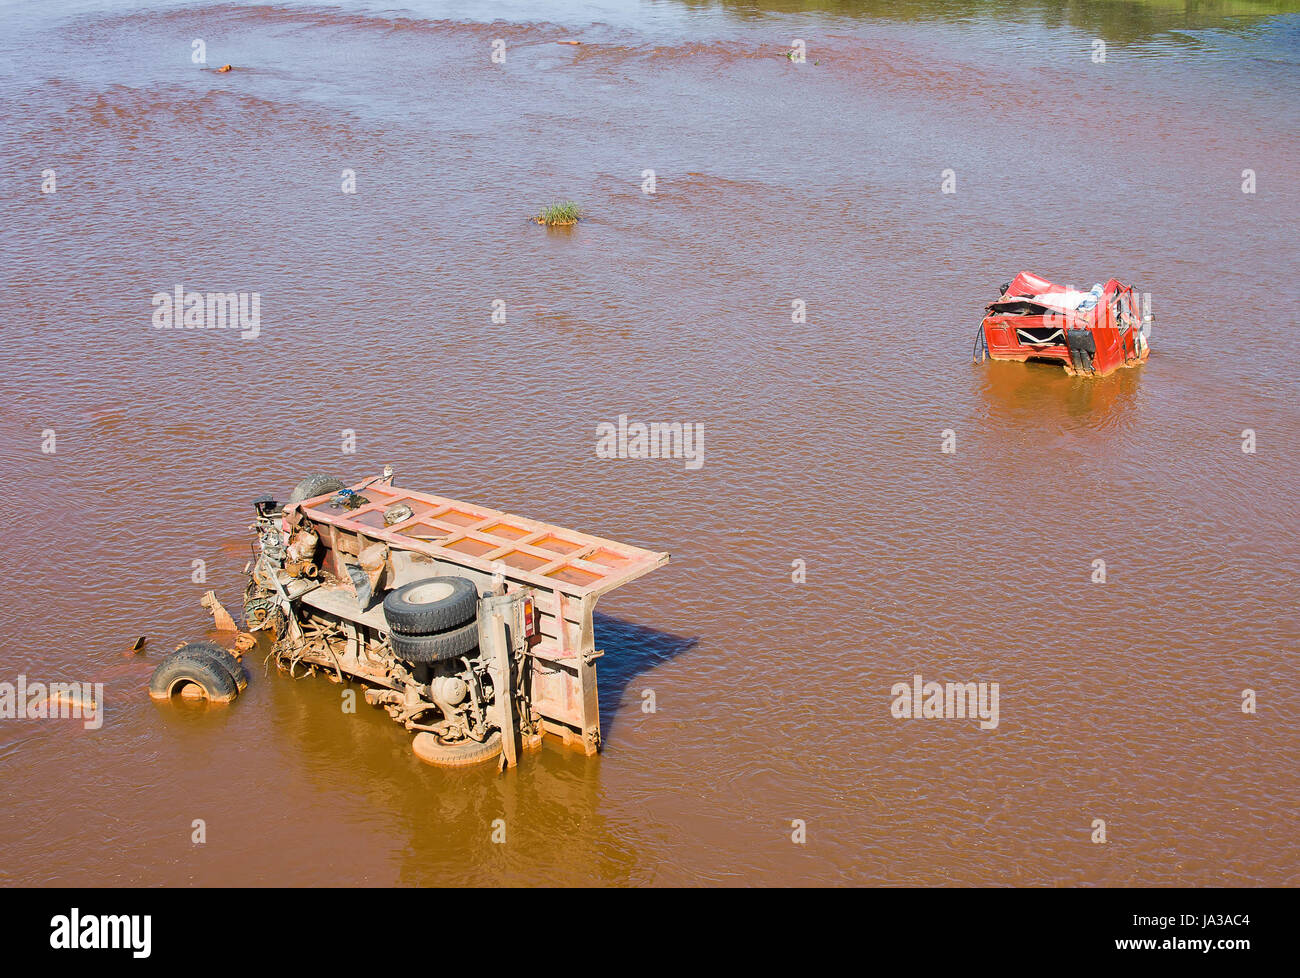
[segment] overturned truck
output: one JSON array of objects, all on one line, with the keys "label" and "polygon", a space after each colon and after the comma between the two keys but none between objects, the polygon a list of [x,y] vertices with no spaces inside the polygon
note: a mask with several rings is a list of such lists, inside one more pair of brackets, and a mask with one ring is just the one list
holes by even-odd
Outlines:
[{"label": "overturned truck", "polygon": [[351,487],[326,475],[305,478],[283,506],[268,497],[256,501],[255,541],[244,605],[245,623],[252,630],[270,630],[277,667],[293,676],[318,671],[367,684],[365,698],[416,735],[411,746],[419,759],[442,766],[463,766],[499,758],[502,765],[514,765],[520,750],[550,733],[592,755],[600,748],[596,678],[593,609],[600,596],[668,562],[669,556],[479,506],[394,486],[391,467],[383,475]]},{"label": "overturned truck", "polygon": [[1059,363],[1071,376],[1105,376],[1118,369],[1147,362],[1152,321],[1148,300],[1143,304],[1141,292],[1113,278],[1085,292],[1057,285],[1023,270],[1010,282],[1003,284],[1000,296],[986,306],[972,358],[1031,362]]}]

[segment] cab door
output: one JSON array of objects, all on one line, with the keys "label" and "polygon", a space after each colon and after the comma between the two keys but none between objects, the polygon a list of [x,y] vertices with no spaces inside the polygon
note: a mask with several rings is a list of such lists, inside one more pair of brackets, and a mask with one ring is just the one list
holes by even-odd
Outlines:
[{"label": "cab door", "polygon": [[1126,288],[1116,294],[1115,317],[1124,363],[1140,357],[1140,333],[1138,316],[1135,304],[1135,298],[1131,288]]}]

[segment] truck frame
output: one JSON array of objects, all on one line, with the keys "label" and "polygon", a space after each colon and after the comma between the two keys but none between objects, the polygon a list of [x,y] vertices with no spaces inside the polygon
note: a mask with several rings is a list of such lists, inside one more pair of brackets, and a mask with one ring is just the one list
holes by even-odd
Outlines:
[{"label": "truck frame", "polygon": [[[412,749],[422,760],[445,766],[462,766],[500,757],[502,766],[515,764],[520,750],[551,734],[591,755],[601,748],[599,714],[593,610],[600,596],[668,562],[670,556],[485,507],[394,486],[391,467],[382,476],[351,486],[322,475],[305,479],[283,507],[268,497],[256,501],[254,554],[245,591],[244,618],[250,630],[270,630],[276,666],[293,676],[324,671],[337,681],[352,679],[368,685],[364,698],[416,734]],[[470,618],[456,626],[412,635],[445,610],[450,614],[459,597]]]}]

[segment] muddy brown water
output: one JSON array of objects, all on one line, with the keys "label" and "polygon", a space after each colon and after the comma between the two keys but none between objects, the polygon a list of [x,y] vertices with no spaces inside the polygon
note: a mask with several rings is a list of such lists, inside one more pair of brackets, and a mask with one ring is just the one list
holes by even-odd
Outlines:
[{"label": "muddy brown water", "polygon": [[[921,4],[898,16],[885,4],[412,4],[400,15],[361,5],[0,3],[3,270],[0,422],[2,679],[105,681],[104,728],[41,720],[0,720],[0,882],[30,884],[1270,884],[1295,883],[1297,564],[1296,246],[1300,20],[1288,4]],[[392,463],[401,483],[673,553],[671,564],[603,599],[597,626],[604,753],[588,760],[549,744],[511,773],[428,769],[382,712],[342,713],[337,685],[262,674],[230,709],[158,708],[143,685],[163,652],[204,632],[203,591],[237,604],[253,497],[319,470],[361,479]],[[982,304],[1021,268],[1084,287],[1114,274],[1154,295],[1151,362],[1101,381],[1073,380],[1052,367],[968,363]],[[260,293],[261,334],[152,328],[152,295],[186,289]],[[925,679],[1000,684],[1000,724],[891,718],[892,685]],[[704,425],[704,464],[595,457],[596,425],[619,418]],[[588,212],[576,229],[549,232],[526,221],[541,205],[570,197]],[[806,65],[782,57],[795,37],[807,43]],[[144,657],[121,656],[139,633],[151,639]],[[1242,714],[1244,688],[1257,690],[1258,713]]]}]

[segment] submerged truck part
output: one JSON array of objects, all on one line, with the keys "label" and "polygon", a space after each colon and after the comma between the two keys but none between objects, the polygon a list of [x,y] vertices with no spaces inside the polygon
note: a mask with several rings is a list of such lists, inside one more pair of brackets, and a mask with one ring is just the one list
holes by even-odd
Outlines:
[{"label": "submerged truck part", "polygon": [[[282,511],[260,500],[254,530],[259,545],[245,599],[250,628],[272,629],[277,638],[273,652],[282,671],[296,677],[321,671],[335,679],[350,678],[369,684],[365,699],[417,735],[412,750],[427,763],[459,766],[500,757],[502,765],[516,764],[522,746],[535,744],[545,732],[593,754],[601,745],[596,687],[593,609],[599,596],[668,562],[669,556],[496,510],[393,486],[391,468],[383,476],[349,487],[326,475],[304,480]],[[315,548],[292,546],[314,537]]]},{"label": "submerged truck part", "polygon": [[1148,359],[1151,324],[1148,296],[1141,296],[1135,289],[1113,278],[1085,292],[1059,286],[1026,271],[1002,287],[1000,297],[986,306],[972,358],[978,361],[985,359],[1058,363],[1071,375],[1104,376],[1120,368],[1139,365]]},{"label": "submerged truck part", "polygon": [[247,679],[239,662],[230,652],[213,642],[194,642],[183,646],[163,659],[154,670],[149,682],[149,692],[152,699],[165,702],[176,696],[204,699],[213,703],[227,703],[233,701],[247,684]]}]

